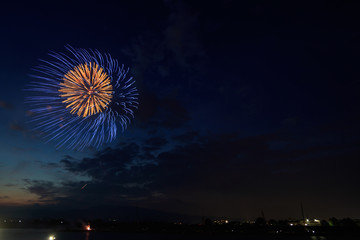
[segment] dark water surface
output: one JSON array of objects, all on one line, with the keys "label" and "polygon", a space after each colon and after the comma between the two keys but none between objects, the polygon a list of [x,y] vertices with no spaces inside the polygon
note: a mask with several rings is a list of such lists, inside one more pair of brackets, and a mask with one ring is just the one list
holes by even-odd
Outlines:
[{"label": "dark water surface", "polygon": [[236,240],[234,239],[243,240],[283,240],[287,239],[292,240],[299,240],[303,239],[312,240],[329,240],[334,239],[355,240],[356,238],[349,236],[346,237],[342,236],[335,237],[313,236],[247,236],[225,235],[213,236],[215,235],[192,235],[170,234],[145,234],[129,233],[107,232],[53,232],[48,229],[38,229],[34,230],[30,229],[0,229],[0,240],[50,240],[50,236],[55,236],[57,240],[128,240],[143,240],[147,239],[154,240],[172,240],[170,239],[180,240],[184,239],[191,240],[199,240],[203,239],[214,240],[218,240],[222,239],[227,240]]}]

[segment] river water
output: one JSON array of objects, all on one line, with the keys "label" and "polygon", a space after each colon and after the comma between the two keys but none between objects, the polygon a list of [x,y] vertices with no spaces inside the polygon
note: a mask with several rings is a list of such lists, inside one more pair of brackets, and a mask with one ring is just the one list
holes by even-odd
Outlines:
[{"label": "river water", "polygon": [[353,240],[358,238],[348,237],[341,237],[339,236],[335,238],[331,237],[315,236],[245,236],[227,235],[223,236],[205,235],[192,235],[170,234],[144,234],[109,232],[53,232],[48,229],[0,229],[0,240],[119,240],[144,240],[148,239],[151,240],[172,240],[170,239],[179,240],[199,240],[203,239],[210,240],[288,240],[299,240],[303,239],[312,240],[330,240],[334,239]]}]

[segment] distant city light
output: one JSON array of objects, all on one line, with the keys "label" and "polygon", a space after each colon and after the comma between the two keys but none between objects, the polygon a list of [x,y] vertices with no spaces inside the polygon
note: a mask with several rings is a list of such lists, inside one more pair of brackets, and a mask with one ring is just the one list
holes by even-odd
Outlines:
[{"label": "distant city light", "polygon": [[57,238],[53,235],[51,235],[51,237],[50,235],[48,239],[51,240],[55,240]]},{"label": "distant city light", "polygon": [[220,224],[218,225],[224,224],[228,224],[229,222],[229,220],[225,219],[221,219],[213,221],[214,224]]},{"label": "distant city light", "polygon": [[87,225],[86,228],[87,231],[90,231],[91,229],[90,225]]}]

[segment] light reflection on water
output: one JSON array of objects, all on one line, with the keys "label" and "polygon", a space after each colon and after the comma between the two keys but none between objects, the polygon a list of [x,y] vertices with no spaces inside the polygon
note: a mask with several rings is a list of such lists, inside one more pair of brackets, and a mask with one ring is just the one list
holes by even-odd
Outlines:
[{"label": "light reflection on water", "polygon": [[[321,236],[307,236],[309,237],[301,236],[245,236],[227,235],[223,236],[203,235],[159,234],[131,234],[111,232],[88,232],[90,231],[82,232],[54,232],[48,229],[0,229],[0,240],[49,240],[50,235],[55,235],[57,240],[108,240],[112,239],[131,240],[163,240],[167,239],[182,240],[184,239],[189,240],[202,240],[200,239],[214,240],[262,240],[328,240],[328,238]],[[347,237],[336,238],[330,237],[331,240],[335,239],[350,240],[356,239],[357,238]]]},{"label": "light reflection on water", "polygon": [[311,236],[311,240],[326,240],[327,238],[323,236]]},{"label": "light reflection on water", "polygon": [[56,232],[52,231],[49,229],[0,229],[0,240],[49,240],[51,236],[56,236],[55,240],[91,240],[90,236],[89,238],[89,233],[81,232]]}]

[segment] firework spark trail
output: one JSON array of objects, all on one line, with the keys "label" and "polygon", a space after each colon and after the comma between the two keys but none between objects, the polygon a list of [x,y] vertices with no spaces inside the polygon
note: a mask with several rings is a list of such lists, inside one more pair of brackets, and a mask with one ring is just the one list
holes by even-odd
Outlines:
[{"label": "firework spark trail", "polygon": [[58,148],[65,147],[65,148],[81,150],[87,147],[98,147],[105,143],[112,142],[116,137],[118,125],[123,132],[130,123],[138,104],[138,91],[134,84],[134,79],[127,76],[129,69],[119,65],[117,60],[113,59],[109,54],[102,54],[96,50],[76,49],[66,45],[69,54],[51,52],[52,61],[41,60],[42,64],[35,68],[37,75],[30,75],[37,80],[31,82],[26,90],[32,92],[32,96],[26,97],[26,101],[31,107],[32,119],[33,129],[40,132],[49,141],[55,141]]},{"label": "firework spark trail", "polygon": [[71,113],[77,112],[77,115],[84,117],[95,114],[104,110],[110,102],[112,97],[112,87],[110,78],[104,73],[103,69],[96,64],[95,62],[74,67],[74,70],[70,70],[64,77],[64,82],[60,83],[61,87],[58,91],[64,94],[59,95],[67,99],[62,102],[67,104],[66,108],[71,108]]}]

